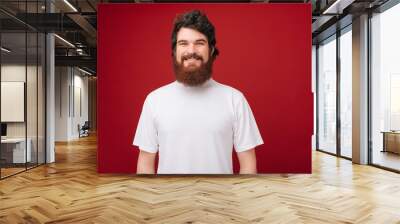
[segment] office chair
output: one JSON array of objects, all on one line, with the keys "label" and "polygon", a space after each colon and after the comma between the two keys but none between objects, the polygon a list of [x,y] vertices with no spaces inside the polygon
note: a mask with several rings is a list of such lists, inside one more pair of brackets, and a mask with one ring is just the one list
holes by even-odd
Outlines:
[{"label": "office chair", "polygon": [[81,128],[79,124],[78,126],[79,132],[79,138],[81,137],[85,137],[89,136],[89,130],[90,128],[89,121],[85,121],[84,125]]}]

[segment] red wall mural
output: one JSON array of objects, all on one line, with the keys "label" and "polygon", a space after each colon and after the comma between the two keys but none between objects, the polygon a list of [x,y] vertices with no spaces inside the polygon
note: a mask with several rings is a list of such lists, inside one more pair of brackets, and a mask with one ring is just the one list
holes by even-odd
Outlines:
[{"label": "red wall mural", "polygon": [[[174,81],[171,56],[171,34],[173,22],[176,15],[193,9],[199,9],[206,13],[216,29],[217,46],[221,52],[214,64],[213,77],[216,81],[229,85],[239,90],[244,94],[252,109],[265,144],[256,148],[258,173],[311,173],[311,140],[313,128],[313,99],[311,89],[311,4],[230,4],[100,4],[98,10],[98,172],[103,173],[135,173],[139,150],[132,143],[140,114],[146,95],[156,88]],[[234,173],[238,172],[238,162],[234,152]]]}]

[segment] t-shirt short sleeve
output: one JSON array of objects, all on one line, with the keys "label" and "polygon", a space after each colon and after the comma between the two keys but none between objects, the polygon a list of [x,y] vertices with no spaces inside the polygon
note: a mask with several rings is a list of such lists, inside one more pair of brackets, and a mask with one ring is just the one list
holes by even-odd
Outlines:
[{"label": "t-shirt short sleeve", "polygon": [[152,153],[156,153],[158,150],[158,136],[156,127],[154,119],[154,115],[153,104],[151,97],[147,96],[143,106],[142,110],[137,127],[133,142],[133,146],[134,145],[138,146],[140,150]]},{"label": "t-shirt short sleeve", "polygon": [[234,137],[234,147],[236,152],[242,152],[253,148],[264,143],[255,120],[254,116],[250,107],[247,101],[244,96],[241,92],[235,92],[234,95]]}]

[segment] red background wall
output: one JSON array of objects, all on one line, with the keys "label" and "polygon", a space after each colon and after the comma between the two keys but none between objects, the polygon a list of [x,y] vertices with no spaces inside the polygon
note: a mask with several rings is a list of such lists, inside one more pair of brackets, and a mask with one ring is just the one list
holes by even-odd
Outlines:
[{"label": "red background wall", "polygon": [[[252,109],[265,144],[256,148],[259,173],[311,173],[311,142],[313,123],[313,101],[311,89],[311,4],[256,4],[101,4],[98,9],[98,171],[102,173],[135,173],[138,151],[137,147],[131,145],[145,97],[151,91],[175,80],[172,68],[170,41],[173,20],[177,14],[193,9],[199,9],[204,11],[216,28],[217,46],[220,50],[220,54],[214,64],[213,76],[215,80],[236,88],[244,93]],[[238,173],[238,162],[234,153],[234,171]]]}]

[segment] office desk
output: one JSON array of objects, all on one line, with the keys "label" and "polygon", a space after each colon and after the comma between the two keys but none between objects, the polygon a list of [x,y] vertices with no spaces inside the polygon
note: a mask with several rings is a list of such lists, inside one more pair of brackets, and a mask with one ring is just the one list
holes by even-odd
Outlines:
[{"label": "office desk", "polygon": [[31,146],[32,142],[30,138],[27,138],[27,149],[25,154],[25,138],[7,138],[5,139],[1,139],[1,156],[3,160],[7,163],[20,163],[31,162]]},{"label": "office desk", "polygon": [[380,132],[383,133],[383,151],[381,152],[390,152],[400,154],[400,132],[398,131],[396,132],[389,131],[385,132]]}]

